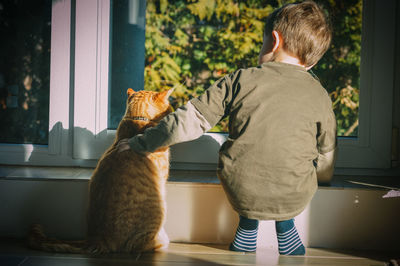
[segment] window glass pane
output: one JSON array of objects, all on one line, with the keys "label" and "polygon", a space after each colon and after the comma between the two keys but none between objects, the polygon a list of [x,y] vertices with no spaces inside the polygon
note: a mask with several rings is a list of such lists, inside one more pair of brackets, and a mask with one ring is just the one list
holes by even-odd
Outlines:
[{"label": "window glass pane", "polygon": [[112,23],[111,30],[112,42],[110,43],[111,55],[111,67],[110,74],[111,88],[109,91],[109,103],[108,128],[112,129],[116,129],[125,111],[126,103],[126,92],[129,87],[135,90],[142,90],[144,82],[145,42],[145,18],[146,0],[116,0],[112,2],[112,14],[111,19]]},{"label": "window glass pane", "polygon": [[313,70],[317,75],[323,85],[329,92],[332,100],[338,126],[338,136],[349,136],[356,137],[358,134],[358,116],[359,106],[360,84],[361,43],[362,17],[362,0],[349,0],[337,1],[317,0],[326,6],[330,14],[333,31],[333,37],[331,47]]},{"label": "window glass pane", "polygon": [[1,38],[0,47],[0,143],[21,143],[48,144],[49,99],[50,49],[51,19],[51,1],[12,0],[0,0],[0,34]]},{"label": "window glass pane", "polygon": [[[169,1],[160,1],[148,0],[146,9],[144,89],[159,91],[176,86],[172,98],[175,109],[190,99],[199,95],[219,78],[239,68],[245,68],[257,65],[258,54],[262,44],[263,28],[266,17],[276,8],[280,6],[281,1],[242,1],[228,0],[211,2],[206,0],[192,1],[185,0]],[[334,29],[333,43],[330,49],[313,70],[330,94],[337,119],[339,136],[357,136],[359,93],[362,10],[362,0],[336,1],[316,0],[329,11]],[[113,43],[113,52],[124,53],[121,58],[129,61],[115,65],[116,61],[113,57],[113,76],[115,67],[119,71],[128,70],[125,65],[133,62],[130,56],[133,50],[139,49],[142,39],[136,37],[135,43],[124,49],[115,48]],[[142,82],[137,73],[125,73],[131,81],[118,87],[113,87],[113,90],[119,90],[120,106],[125,106],[121,103],[126,98],[122,96],[126,89]],[[226,119],[210,130],[214,132],[227,132],[228,124]],[[136,55],[135,65],[141,65],[140,55]],[[121,36],[112,42],[131,37],[123,36],[121,32]],[[128,16],[126,8],[121,16]],[[119,120],[123,113],[121,108]]]}]

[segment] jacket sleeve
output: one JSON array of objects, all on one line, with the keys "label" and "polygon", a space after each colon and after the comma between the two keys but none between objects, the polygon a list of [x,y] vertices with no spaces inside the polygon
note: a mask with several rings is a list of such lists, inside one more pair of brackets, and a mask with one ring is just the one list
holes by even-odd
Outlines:
[{"label": "jacket sleeve", "polygon": [[193,140],[200,137],[202,134],[210,129],[222,119],[229,110],[229,104],[232,99],[233,92],[232,89],[232,78],[240,76],[240,71],[235,72],[220,79],[207,89],[204,94],[188,102],[188,104],[179,108],[174,112],[163,118],[157,126],[145,130],[143,134],[137,135],[129,140],[130,147],[135,151],[145,153],[154,151],[161,147],[170,146],[182,142]]},{"label": "jacket sleeve", "polygon": [[336,160],[337,148],[335,148],[335,149],[329,152],[322,154],[321,153],[318,155],[317,164],[317,178],[320,183],[329,183],[331,180],[333,175],[334,169],[334,165]]},{"label": "jacket sleeve", "polygon": [[186,105],[182,106],[162,119],[157,126],[145,130],[143,134],[138,134],[129,140],[130,148],[139,153],[153,152],[159,148],[172,145],[178,143],[192,140],[198,138],[205,132],[209,130],[211,126],[208,122],[194,106],[190,101]]},{"label": "jacket sleeve", "polygon": [[223,117],[228,115],[230,111],[230,106],[235,95],[238,91],[240,87],[237,82],[241,75],[241,70],[237,70],[237,71],[222,78],[218,80],[211,86],[200,96],[192,100],[192,103],[212,126],[216,125]]},{"label": "jacket sleeve", "polygon": [[337,142],[336,121],[335,116],[331,108],[329,108],[328,115],[326,119],[319,124],[318,129],[317,143],[318,147],[318,151],[317,166],[316,168],[318,181],[322,183],[329,183],[332,178],[336,159],[337,147]]}]

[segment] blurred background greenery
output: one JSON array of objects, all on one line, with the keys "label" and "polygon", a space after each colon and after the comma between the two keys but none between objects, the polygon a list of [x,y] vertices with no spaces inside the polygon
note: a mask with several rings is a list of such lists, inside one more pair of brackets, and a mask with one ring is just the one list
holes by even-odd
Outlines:
[{"label": "blurred background greenery", "polygon": [[[257,65],[258,54],[262,44],[263,28],[265,19],[274,9],[292,1],[260,1],[254,0],[246,1],[224,0],[149,0],[146,7],[145,56],[145,66],[144,87],[148,90],[163,90],[176,86],[173,96],[173,104],[175,108],[183,104],[190,99],[199,95],[219,78],[239,68],[245,68]],[[357,136],[358,128],[359,88],[362,16],[362,0],[316,0],[329,13],[333,30],[333,40],[330,48],[313,70],[329,93],[337,119],[338,129],[338,136]],[[215,132],[227,132],[228,124],[226,118],[211,130]]]}]

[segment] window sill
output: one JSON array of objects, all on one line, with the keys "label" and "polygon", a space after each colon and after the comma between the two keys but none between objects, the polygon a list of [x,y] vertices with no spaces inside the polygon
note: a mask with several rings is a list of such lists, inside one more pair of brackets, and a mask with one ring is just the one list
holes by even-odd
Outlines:
[{"label": "window sill", "polygon": [[[32,166],[18,166],[0,165],[0,180],[41,180],[39,181],[48,180],[81,180],[86,181],[90,179],[93,172],[94,168],[73,167],[54,167]],[[220,183],[214,171],[205,171],[183,170],[171,170],[169,180],[171,182],[185,182],[208,183]]]},{"label": "window sill", "polygon": [[[70,167],[48,167],[26,166],[14,166],[0,165],[0,180],[63,180],[86,181],[90,179],[94,168]],[[326,188],[356,188],[385,190],[386,189],[400,189],[400,175],[386,176],[350,175],[335,175],[330,183],[331,184],[319,184],[319,187]],[[214,171],[177,170],[171,170],[170,173],[169,182],[182,182],[205,183],[219,184],[220,183]]]}]

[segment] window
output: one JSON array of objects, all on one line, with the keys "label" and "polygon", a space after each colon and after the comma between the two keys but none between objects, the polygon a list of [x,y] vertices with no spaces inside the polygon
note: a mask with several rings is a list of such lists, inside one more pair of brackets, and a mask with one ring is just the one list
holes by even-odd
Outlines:
[{"label": "window", "polygon": [[[41,2],[24,1],[13,2],[22,4],[21,10],[38,10],[45,13],[42,18],[51,18],[50,26],[45,22],[46,27],[50,32],[50,62],[45,61],[36,63],[50,66],[50,75],[43,74],[41,77],[45,77],[49,79],[50,95],[48,92],[44,93],[48,98],[48,107],[47,118],[40,117],[41,121],[49,124],[46,127],[46,140],[39,145],[32,141],[28,145],[21,142],[15,143],[6,143],[2,140],[0,146],[0,160],[2,164],[22,164],[45,165],[72,165],[70,142],[71,136],[69,132],[70,122],[70,100],[71,88],[70,84],[71,40],[71,4],[70,0],[58,1],[39,1]],[[43,49],[49,49],[48,44],[42,45]],[[44,89],[46,82],[42,82],[40,87]],[[38,6],[29,8],[23,4]],[[41,107],[45,108],[46,104],[43,103]],[[6,52],[13,53],[8,48]],[[10,5],[10,1],[4,1]],[[5,10],[2,4],[1,9]],[[45,12],[50,12],[51,16]],[[23,23],[24,19],[19,23]]]},{"label": "window", "polygon": [[51,19],[51,1],[0,1],[0,30],[2,38],[0,45],[0,113],[1,120],[0,127],[0,143],[15,143],[48,144],[49,102],[50,72],[50,41]]},{"label": "window", "polygon": [[[183,1],[175,1],[167,5],[153,1],[148,1],[146,12],[146,44],[145,85],[146,89],[155,90],[161,90],[180,85],[173,95],[175,105],[179,106],[191,98],[197,96],[219,78],[238,69],[257,65],[258,54],[262,43],[263,28],[266,17],[281,4],[270,1],[266,3],[258,1],[240,3],[233,0],[229,0],[220,3],[207,5],[204,0],[194,3]],[[337,118],[338,126],[338,136],[357,136],[358,126],[358,103],[359,105],[362,11],[362,0],[354,1],[318,1],[328,9],[334,28],[332,46],[327,53],[313,70],[319,76],[325,87],[330,93]],[[225,120],[210,131],[215,132],[228,132],[227,120]]]},{"label": "window", "polygon": [[[233,1],[226,1],[217,5],[208,5],[203,1],[187,3],[183,1],[166,2],[148,1],[146,9],[146,28],[144,82],[146,90],[163,90],[178,86],[172,96],[175,107],[200,94],[211,84],[224,75],[240,67],[256,66],[258,53],[262,42],[263,22],[268,14],[277,7],[277,3],[266,4],[254,2],[240,3]],[[329,10],[334,30],[331,48],[313,70],[320,78],[324,86],[330,94],[337,120],[339,141],[342,149],[340,164],[346,165],[348,160],[353,167],[371,167],[370,163],[361,163],[364,153],[358,154],[350,152],[350,150],[363,150],[370,153],[376,149],[373,143],[368,143],[369,119],[366,114],[371,102],[365,100],[371,89],[367,81],[371,70],[377,78],[380,70],[368,68],[372,58],[371,49],[374,32],[369,27],[376,25],[377,21],[372,22],[374,2],[365,3],[361,0],[354,1],[318,1]],[[195,142],[177,145],[174,149],[175,161],[196,162],[203,160],[197,156],[202,148],[194,148],[196,155],[187,155],[186,151],[196,146]],[[210,131],[215,132],[227,132],[226,119]],[[390,163],[387,148],[378,157],[385,158],[386,162],[380,161],[381,165]],[[225,137],[208,133],[207,138],[223,142]],[[359,119],[360,90],[364,113]],[[353,164],[354,158],[349,158],[350,153],[356,157],[360,164]],[[207,140],[203,139],[198,141],[203,148]],[[359,134],[359,120],[364,131]],[[215,161],[215,157],[204,161],[208,162]],[[361,53],[363,53],[364,62],[361,62]],[[363,24],[363,13],[369,20],[365,19]],[[360,83],[361,67],[363,78]],[[124,38],[122,33],[117,39]],[[377,165],[380,158],[372,165]],[[120,64],[111,67],[119,68]],[[217,154],[215,150],[209,154]],[[379,144],[381,150],[384,145]],[[361,34],[363,28],[365,32]]]},{"label": "window", "polygon": [[125,112],[126,96],[126,92],[129,87],[135,90],[142,90],[144,87],[144,77],[143,73],[145,58],[145,24],[146,0],[139,0],[137,1],[112,1],[111,14],[111,27],[110,64],[111,68],[110,71],[109,108],[108,129],[116,129]]},{"label": "window", "polygon": [[357,138],[345,138],[339,139],[339,150],[337,166],[345,168],[390,168],[391,164],[392,105],[393,86],[394,76],[394,56],[396,32],[395,33],[396,9],[396,1],[391,1],[384,6],[375,1],[363,1],[363,26],[360,74],[361,73],[360,83],[359,124],[358,134]]},{"label": "window", "polygon": [[[119,44],[112,41],[118,32],[113,29],[113,23],[118,23],[119,18],[114,15],[118,8],[128,20],[127,26],[131,31],[132,39],[125,38],[126,45],[132,43],[132,47],[137,53],[127,54],[132,58],[136,58],[139,62],[144,41],[139,35],[144,33],[141,27],[143,20],[143,1],[101,1],[89,0],[85,1],[61,0],[52,2],[50,84],[48,145],[26,144],[1,144],[0,149],[1,162],[11,164],[76,165],[95,165],[96,161],[113,140],[116,131],[112,129],[121,113],[115,99],[121,94],[125,105],[125,90],[129,87],[141,86],[141,81],[145,85],[145,80],[131,80],[124,84],[118,80],[118,75],[126,75],[130,72],[134,72],[133,76],[140,75],[136,73],[140,67],[140,61],[136,66],[118,64],[119,55],[114,52],[114,45],[123,49],[124,41]],[[373,0],[367,0],[363,2],[362,12],[363,26],[361,43],[359,125],[356,137],[339,139],[339,156],[337,166],[351,168],[385,168],[390,166],[390,148],[392,120],[392,98],[394,75],[394,58],[396,1],[392,0],[382,5]],[[172,150],[173,168],[214,169],[217,161],[218,150],[225,137],[223,134],[208,133],[196,141],[175,145]],[[113,62],[128,69],[114,69]],[[184,42],[186,37],[182,36],[179,41]],[[202,58],[201,54],[192,55]],[[125,9],[116,5],[125,5]],[[146,58],[147,63],[152,58]],[[148,1],[148,8],[152,2]],[[158,5],[160,9],[166,7]]]},{"label": "window", "polygon": [[362,92],[360,86],[360,74],[362,30],[362,14],[363,0],[356,0],[354,1],[337,1],[333,2],[323,1],[318,1],[326,6],[329,11],[333,32],[331,47],[317,65],[313,68],[313,72],[320,78],[321,82],[330,94],[332,100],[337,122],[337,132],[338,136],[345,137],[349,136],[354,137],[358,137],[358,127],[359,121],[358,117],[359,101],[359,97]]}]

